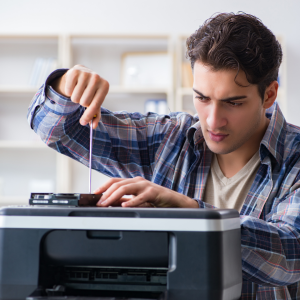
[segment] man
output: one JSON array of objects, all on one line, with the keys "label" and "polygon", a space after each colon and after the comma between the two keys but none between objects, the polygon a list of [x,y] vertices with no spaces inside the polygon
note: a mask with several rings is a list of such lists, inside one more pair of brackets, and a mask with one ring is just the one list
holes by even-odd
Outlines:
[{"label": "man", "polygon": [[[300,171],[299,152],[300,128],[287,124],[276,102],[278,87],[277,78],[282,56],[281,47],[272,33],[255,16],[243,14],[218,14],[207,21],[187,40],[187,52],[194,72],[194,103],[199,119],[184,113],[172,113],[168,115],[146,114],[122,112],[113,113],[103,108],[102,104],[109,89],[108,83],[98,75],[83,66],[76,66],[69,70],[58,70],[51,74],[30,105],[28,119],[32,127],[50,147],[83,163],[88,165],[89,123],[95,114],[94,129],[93,168],[113,178],[97,189],[94,193],[105,193],[98,206],[120,205],[124,207],[139,206],[207,208],[218,207],[239,209],[241,218],[243,282],[242,299],[300,299],[300,291],[298,283],[300,279]],[[131,199],[122,198],[125,195],[134,195]]]}]

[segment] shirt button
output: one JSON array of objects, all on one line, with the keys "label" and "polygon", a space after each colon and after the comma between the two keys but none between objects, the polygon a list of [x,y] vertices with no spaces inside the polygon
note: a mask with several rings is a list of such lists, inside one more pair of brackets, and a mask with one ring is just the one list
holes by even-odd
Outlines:
[{"label": "shirt button", "polygon": [[55,104],[55,101],[51,100],[50,101],[51,104]]}]

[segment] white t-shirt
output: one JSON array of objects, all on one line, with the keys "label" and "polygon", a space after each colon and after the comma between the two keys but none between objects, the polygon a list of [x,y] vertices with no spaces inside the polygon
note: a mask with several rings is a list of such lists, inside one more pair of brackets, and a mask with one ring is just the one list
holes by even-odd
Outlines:
[{"label": "white t-shirt", "polygon": [[244,202],[254,180],[260,164],[259,150],[255,154],[241,170],[232,177],[230,178],[225,177],[221,170],[219,166],[218,160],[216,155],[214,154],[204,193],[204,202],[208,203],[216,207],[221,208],[234,208],[240,212],[242,208]]}]

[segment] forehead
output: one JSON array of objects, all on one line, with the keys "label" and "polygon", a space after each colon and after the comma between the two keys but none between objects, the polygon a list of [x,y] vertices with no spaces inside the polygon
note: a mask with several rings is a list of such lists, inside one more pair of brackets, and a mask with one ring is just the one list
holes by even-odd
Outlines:
[{"label": "forehead", "polygon": [[215,71],[211,67],[200,62],[196,61],[194,65],[194,88],[202,93],[203,95],[212,97],[221,98],[229,96],[246,95],[254,92],[258,92],[257,86],[249,83],[244,72],[241,69],[237,75],[237,69],[228,69]]}]

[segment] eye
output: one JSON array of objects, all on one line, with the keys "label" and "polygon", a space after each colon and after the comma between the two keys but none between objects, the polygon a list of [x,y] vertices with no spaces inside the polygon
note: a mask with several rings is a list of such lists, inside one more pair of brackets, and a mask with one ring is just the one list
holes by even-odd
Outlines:
[{"label": "eye", "polygon": [[242,105],[244,103],[230,102],[226,102],[231,106],[237,107]]},{"label": "eye", "polygon": [[201,96],[198,96],[194,97],[200,101],[205,101],[209,99],[210,98],[206,98]]}]

